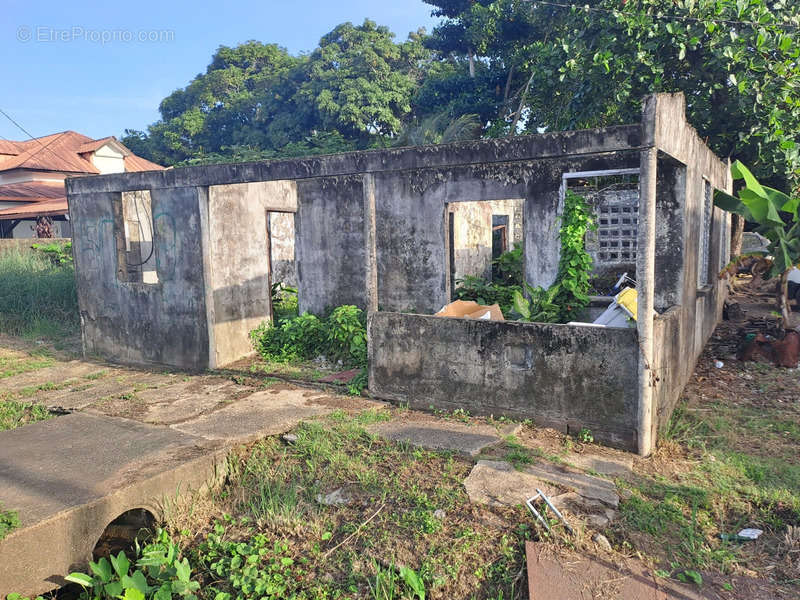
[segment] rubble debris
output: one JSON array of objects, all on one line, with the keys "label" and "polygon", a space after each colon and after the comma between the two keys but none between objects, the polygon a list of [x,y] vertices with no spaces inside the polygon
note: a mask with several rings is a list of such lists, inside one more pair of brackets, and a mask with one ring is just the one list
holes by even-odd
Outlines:
[{"label": "rubble debris", "polygon": [[321,494],[317,495],[316,499],[318,503],[328,506],[341,506],[349,504],[352,500],[351,496],[346,491],[344,488],[337,488],[337,489],[325,495]]},{"label": "rubble debris", "polygon": [[751,333],[746,335],[744,341],[740,347],[737,357],[740,361],[757,361],[761,358],[773,363],[775,366],[791,368],[797,367],[800,356],[800,334],[796,331],[788,331],[782,339],[776,339],[766,336],[762,333]]}]

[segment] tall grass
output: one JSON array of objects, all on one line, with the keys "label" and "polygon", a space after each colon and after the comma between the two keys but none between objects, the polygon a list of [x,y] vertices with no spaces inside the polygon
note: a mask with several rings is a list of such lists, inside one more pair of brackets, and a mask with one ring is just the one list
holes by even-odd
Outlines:
[{"label": "tall grass", "polygon": [[14,335],[57,339],[77,334],[79,327],[79,318],[74,269],[71,264],[55,265],[45,254],[33,250],[23,251],[12,249],[0,254],[0,331]]}]

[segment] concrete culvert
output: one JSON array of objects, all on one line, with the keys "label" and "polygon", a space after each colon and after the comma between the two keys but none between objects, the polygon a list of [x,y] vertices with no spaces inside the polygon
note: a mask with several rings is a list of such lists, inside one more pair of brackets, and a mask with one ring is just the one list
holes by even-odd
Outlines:
[{"label": "concrete culvert", "polygon": [[95,561],[102,557],[107,557],[111,554],[117,555],[120,551],[124,551],[128,557],[132,557],[134,553],[134,542],[138,536],[141,541],[152,535],[157,521],[154,516],[148,509],[138,508],[124,512],[108,524],[94,547],[92,554]]}]

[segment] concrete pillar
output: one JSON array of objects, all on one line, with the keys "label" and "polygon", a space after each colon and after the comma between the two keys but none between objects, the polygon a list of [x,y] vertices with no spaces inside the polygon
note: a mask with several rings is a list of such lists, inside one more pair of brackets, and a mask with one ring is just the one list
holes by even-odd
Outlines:
[{"label": "concrete pillar", "polygon": [[654,448],[653,429],[653,391],[654,375],[653,371],[654,341],[653,337],[654,323],[653,316],[655,280],[654,274],[655,268],[657,165],[657,149],[652,146],[641,151],[640,172],[640,198],[638,232],[637,279],[638,309],[637,328],[640,352],[638,370],[638,453],[643,456],[649,455]]},{"label": "concrete pillar", "polygon": [[366,173],[363,177],[364,217],[364,238],[366,243],[365,262],[365,271],[366,311],[378,311],[378,285],[377,262],[376,229],[376,212],[375,181],[374,175]]}]

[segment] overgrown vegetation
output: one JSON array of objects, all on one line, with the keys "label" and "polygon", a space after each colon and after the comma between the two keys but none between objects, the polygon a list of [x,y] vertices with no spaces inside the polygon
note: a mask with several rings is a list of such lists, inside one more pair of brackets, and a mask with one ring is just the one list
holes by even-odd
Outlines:
[{"label": "overgrown vegetation", "polygon": [[486,508],[471,506],[461,483],[472,463],[447,455],[383,441],[366,432],[368,425],[391,417],[388,411],[369,411],[352,416],[339,411],[320,421],[302,423],[294,432],[296,437],[288,444],[274,437],[262,441],[230,458],[228,483],[214,495],[214,506],[205,510],[202,526],[189,514],[172,515],[172,528],[190,543],[186,553],[201,585],[197,595],[204,599],[276,599],[319,600],[341,598],[447,599],[461,597],[514,599],[524,597],[520,575],[523,563],[523,541],[533,533],[528,525],[518,525],[520,512],[497,508],[494,515]]},{"label": "overgrown vegetation", "polygon": [[8,250],[0,255],[0,332],[29,337],[42,337],[57,340],[77,334],[79,326],[76,286],[73,265],[65,257],[68,253],[62,248],[44,252]]},{"label": "overgrown vegetation", "polygon": [[788,291],[788,281],[789,273],[800,261],[800,194],[790,196],[770,187],[762,186],[749,170],[739,160],[731,164],[731,172],[734,180],[744,180],[744,186],[739,192],[737,198],[718,190],[715,194],[715,204],[723,209],[742,216],[750,223],[757,226],[756,231],[769,240],[768,252],[773,258],[769,276],[781,278],[776,290],[777,304],[781,314],[784,328],[789,329],[791,325]]},{"label": "overgrown vegetation", "polygon": [[[705,370],[687,389],[687,399],[678,406],[665,432],[655,459],[660,465],[652,475],[636,477],[633,481],[619,483],[631,491],[632,496],[621,504],[623,519],[611,538],[656,557],[667,574],[678,577],[691,571],[709,570],[732,574],[742,566],[783,581],[800,581],[800,561],[796,560],[800,545],[785,542],[786,533],[800,524],[800,469],[796,448],[800,436],[794,400],[796,384],[786,370],[766,365],[741,364],[730,367],[732,375],[712,367],[713,361],[707,358]],[[764,533],[757,543],[738,540],[735,533],[746,526],[761,529]],[[715,376],[715,383],[705,382],[706,374]]]},{"label": "overgrown vegetation", "polygon": [[251,332],[251,339],[257,352],[264,360],[287,362],[312,360],[321,356],[344,367],[361,368],[361,373],[350,385],[350,393],[359,394],[366,386],[367,349],[366,326],[366,314],[354,305],[344,305],[336,308],[326,317],[321,318],[308,313],[293,317],[286,317],[276,323],[264,323]]},{"label": "overgrown vegetation", "polygon": [[524,321],[543,322],[567,322],[575,319],[589,303],[590,277],[592,266],[592,259],[585,249],[585,235],[595,227],[592,210],[582,197],[568,190],[565,197],[565,205],[559,232],[561,249],[557,278],[550,288],[533,287],[524,281],[523,251],[521,246],[515,246],[514,250],[504,253],[491,262],[496,281],[489,282],[479,277],[468,276],[458,281],[459,287],[454,291],[457,299],[472,300],[482,304],[499,304],[504,315]]},{"label": "overgrown vegetation", "polygon": [[52,416],[46,407],[38,403],[22,402],[0,399],[0,431],[9,430],[23,425],[48,419]]}]

